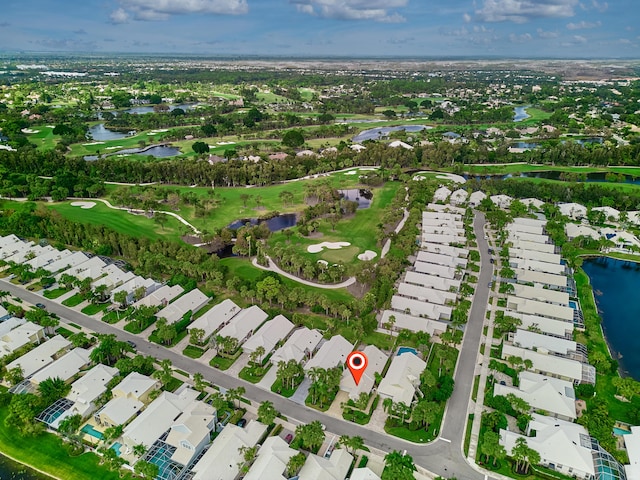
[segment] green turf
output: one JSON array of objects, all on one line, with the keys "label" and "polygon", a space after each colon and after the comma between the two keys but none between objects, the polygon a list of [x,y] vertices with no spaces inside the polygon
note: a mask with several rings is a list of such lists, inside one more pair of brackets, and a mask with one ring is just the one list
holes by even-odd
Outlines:
[{"label": "green turf", "polygon": [[78,293],[70,297],[62,302],[63,305],[69,307],[73,307],[78,305],[84,301],[86,300],[86,298]]},{"label": "green turf", "polygon": [[187,345],[187,347],[183,350],[183,354],[188,357],[194,359],[200,358],[205,352],[203,349],[192,345]]},{"label": "green turf", "polygon": [[106,309],[110,304],[109,303],[106,303],[102,304],[91,304],[85,307],[81,310],[82,313],[86,315],[93,315]]},{"label": "green turf", "polygon": [[103,480],[116,480],[121,478],[132,478],[128,473],[122,477],[116,472],[112,472],[99,464],[99,457],[93,453],[85,453],[76,457],[70,457],[65,450],[59,437],[53,434],[45,433],[37,437],[23,437],[15,430],[5,425],[5,419],[8,413],[8,407],[0,407],[0,452],[28,465],[43,471],[59,479],[72,480],[83,480],[91,478],[99,478]]},{"label": "green turf", "polygon": [[60,136],[52,134],[53,129],[47,126],[41,125],[43,126],[31,126],[31,130],[37,131],[38,133],[31,134],[27,134],[27,138],[32,144],[36,145],[38,150],[49,150],[54,148],[58,142]]},{"label": "green turf", "polygon": [[103,225],[121,233],[136,237],[147,237],[151,239],[167,238],[173,240],[179,240],[185,226],[175,218],[168,216],[164,228],[157,224],[154,219],[141,215],[130,214],[125,211],[111,209],[98,200],[95,206],[89,209],[71,206],[70,202],[63,202],[51,204],[45,203],[46,207],[56,210],[64,217],[75,222]]},{"label": "green turf", "polygon": [[60,287],[55,289],[47,290],[42,295],[49,299],[55,299],[63,295],[69,291],[69,290],[63,287]]}]

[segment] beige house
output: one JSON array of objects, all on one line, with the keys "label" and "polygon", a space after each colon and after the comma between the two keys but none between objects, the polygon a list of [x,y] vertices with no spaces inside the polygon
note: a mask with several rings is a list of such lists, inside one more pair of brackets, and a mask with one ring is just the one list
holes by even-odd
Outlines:
[{"label": "beige house", "polygon": [[153,391],[161,388],[161,382],[136,372],[132,372],[115,387],[112,391],[113,398],[101,409],[94,416],[95,420],[99,426],[109,427],[120,425],[124,425],[141,412],[145,405],[149,400],[149,396]]}]

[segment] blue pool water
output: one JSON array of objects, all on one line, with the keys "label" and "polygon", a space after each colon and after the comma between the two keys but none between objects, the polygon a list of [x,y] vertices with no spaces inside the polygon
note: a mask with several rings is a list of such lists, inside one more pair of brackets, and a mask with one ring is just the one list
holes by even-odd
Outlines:
[{"label": "blue pool water", "polygon": [[103,434],[97,430],[91,425],[88,424],[83,427],[81,431],[91,436],[100,440],[103,438]]},{"label": "blue pool water", "polygon": [[570,299],[569,303],[569,307],[573,308],[574,310],[577,309],[577,303],[575,301],[571,301]]},{"label": "blue pool water", "polygon": [[110,448],[116,452],[117,456],[120,456],[121,454],[121,443],[117,442],[115,442]]},{"label": "blue pool water", "polygon": [[626,430],[616,427],[613,428],[613,433],[616,435],[626,435],[631,433],[630,431]]},{"label": "blue pool water", "polygon": [[416,349],[408,347],[400,347],[398,350],[397,355],[399,356],[405,353],[412,353],[415,355],[419,354],[418,353]]}]

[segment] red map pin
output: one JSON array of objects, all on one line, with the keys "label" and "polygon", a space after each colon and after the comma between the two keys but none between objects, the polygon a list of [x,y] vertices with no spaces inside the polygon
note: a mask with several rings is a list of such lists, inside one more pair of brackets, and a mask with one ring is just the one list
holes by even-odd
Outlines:
[{"label": "red map pin", "polygon": [[356,385],[358,385],[364,372],[367,368],[368,362],[367,356],[361,351],[355,351],[351,352],[347,358],[347,365],[355,381]]}]

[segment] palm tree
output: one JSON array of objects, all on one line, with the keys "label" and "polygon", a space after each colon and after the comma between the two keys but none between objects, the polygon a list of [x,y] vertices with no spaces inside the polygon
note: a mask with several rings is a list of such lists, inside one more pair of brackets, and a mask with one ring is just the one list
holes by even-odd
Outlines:
[{"label": "palm tree", "polygon": [[417,470],[410,455],[404,455],[398,451],[394,451],[385,455],[385,467],[382,473],[381,480],[407,480],[414,479],[413,472]]},{"label": "palm tree", "polygon": [[142,444],[138,444],[133,447],[133,452],[135,456],[140,457],[144,456],[144,455],[147,451],[146,445]]},{"label": "palm tree", "polygon": [[260,405],[258,409],[258,420],[262,423],[269,425],[273,423],[275,419],[278,415],[278,411],[275,408],[272,402],[268,401],[263,401]]},{"label": "palm tree", "polygon": [[339,440],[339,444],[343,446],[347,451],[353,454],[364,446],[364,442],[363,438],[359,436],[355,436],[351,437],[346,435],[342,435]]}]

